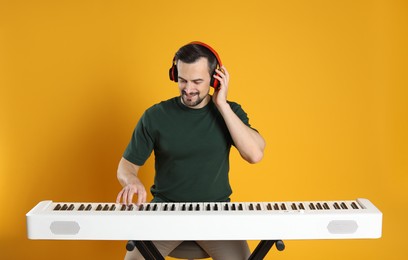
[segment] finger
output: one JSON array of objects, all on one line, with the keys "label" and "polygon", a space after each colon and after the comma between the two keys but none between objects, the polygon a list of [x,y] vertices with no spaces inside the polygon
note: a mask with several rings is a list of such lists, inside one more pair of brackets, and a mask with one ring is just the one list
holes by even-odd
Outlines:
[{"label": "finger", "polygon": [[223,65],[222,67],[221,67],[217,69],[216,68],[217,73],[224,76],[229,77],[229,74],[227,70]]},{"label": "finger", "polygon": [[129,189],[127,199],[127,203],[128,205],[132,204],[133,200],[134,192],[132,189]]},{"label": "finger", "polygon": [[222,66],[221,69],[223,73],[227,76],[229,76],[228,70],[227,70],[225,66]]},{"label": "finger", "polygon": [[223,72],[222,70],[217,69],[216,72],[217,72],[214,76],[214,77],[218,77],[223,79],[227,77],[226,76]]},{"label": "finger", "polygon": [[145,203],[147,198],[147,193],[144,189],[143,191],[142,202]]},{"label": "finger", "polygon": [[138,196],[137,205],[139,205],[146,202],[146,192],[143,190],[139,190]]},{"label": "finger", "polygon": [[213,76],[216,77],[216,76],[222,79],[227,84],[229,80],[229,76],[228,72],[221,69],[219,70],[217,69],[216,71],[218,72]]},{"label": "finger", "polygon": [[230,76],[228,70],[223,66],[222,65],[221,69],[223,73],[224,74],[227,81],[228,83]]},{"label": "finger", "polygon": [[225,70],[224,72],[223,68],[217,68],[216,70],[217,74],[221,75],[225,75]]},{"label": "finger", "polygon": [[122,196],[123,192],[123,188],[118,194],[117,196],[116,203],[120,203],[121,201]]},{"label": "finger", "polygon": [[220,88],[222,88],[228,85],[228,81],[224,78],[221,77],[217,75],[214,75],[214,79],[215,77],[220,83]]},{"label": "finger", "polygon": [[138,196],[137,203],[138,206],[142,204],[143,203],[143,199],[141,194],[139,192]]},{"label": "finger", "polygon": [[127,204],[128,195],[128,191],[126,187],[123,189],[122,200],[123,204]]},{"label": "finger", "polygon": [[131,192],[129,191],[127,199],[127,203],[126,201],[127,205],[128,205],[132,204],[133,200],[133,192]]}]

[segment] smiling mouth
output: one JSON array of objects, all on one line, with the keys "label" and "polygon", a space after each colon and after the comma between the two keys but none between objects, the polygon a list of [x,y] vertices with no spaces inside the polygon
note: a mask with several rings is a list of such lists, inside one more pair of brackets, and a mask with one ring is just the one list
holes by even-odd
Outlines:
[{"label": "smiling mouth", "polygon": [[199,95],[199,93],[197,92],[191,93],[189,94],[184,91],[182,92],[183,96],[185,96],[187,98],[191,98]]}]

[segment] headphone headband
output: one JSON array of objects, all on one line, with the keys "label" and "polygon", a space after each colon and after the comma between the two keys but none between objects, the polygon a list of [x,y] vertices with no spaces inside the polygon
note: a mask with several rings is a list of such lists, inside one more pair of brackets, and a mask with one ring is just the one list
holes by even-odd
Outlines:
[{"label": "headphone headband", "polygon": [[205,43],[198,41],[194,41],[190,43],[191,45],[196,44],[196,45],[200,45],[207,48],[208,49],[214,54],[220,67],[222,66],[222,63],[220,58],[218,54],[212,47]]}]

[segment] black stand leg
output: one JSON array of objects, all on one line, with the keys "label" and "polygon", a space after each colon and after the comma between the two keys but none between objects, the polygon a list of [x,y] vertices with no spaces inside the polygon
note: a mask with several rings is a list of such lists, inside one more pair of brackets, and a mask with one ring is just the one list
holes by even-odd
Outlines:
[{"label": "black stand leg", "polygon": [[281,240],[277,240],[275,243],[275,245],[278,251],[283,251],[285,249],[285,245],[283,241]]},{"label": "black stand leg", "polygon": [[142,255],[146,260],[164,260],[164,258],[160,253],[152,241],[140,241],[130,240],[127,242],[126,249],[129,251],[133,251],[136,246],[137,248]]},{"label": "black stand leg", "polygon": [[253,253],[251,255],[248,260],[260,260],[264,259],[267,254],[273,245],[275,244],[277,249],[280,251],[284,250],[285,246],[282,240],[262,240],[255,249]]}]

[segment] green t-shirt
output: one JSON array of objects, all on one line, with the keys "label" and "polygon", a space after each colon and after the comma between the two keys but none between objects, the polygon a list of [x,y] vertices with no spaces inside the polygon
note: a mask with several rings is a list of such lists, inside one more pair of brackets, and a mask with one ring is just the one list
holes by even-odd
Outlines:
[{"label": "green t-shirt", "polygon": [[[155,201],[177,202],[228,201],[232,192],[228,178],[230,149],[233,142],[225,123],[215,104],[211,101],[202,109],[191,109],[182,104],[179,96],[155,105],[146,110],[139,121],[133,133],[131,140],[124,153],[123,157],[134,164],[142,166],[154,150],[155,158],[155,169],[156,173],[151,191]],[[232,109],[245,124],[250,126],[248,116],[238,103],[228,102]]]}]

